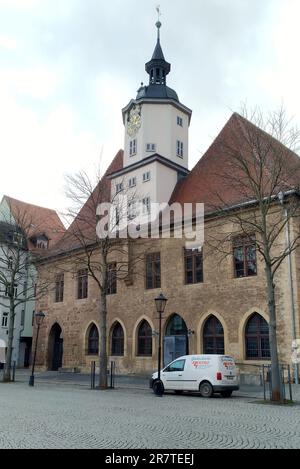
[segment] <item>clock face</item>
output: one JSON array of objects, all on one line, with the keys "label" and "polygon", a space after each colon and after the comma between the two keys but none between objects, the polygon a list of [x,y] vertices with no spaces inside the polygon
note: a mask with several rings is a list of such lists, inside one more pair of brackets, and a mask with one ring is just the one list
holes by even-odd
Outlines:
[{"label": "clock face", "polygon": [[141,125],[141,113],[140,106],[134,106],[131,110],[128,116],[127,127],[127,132],[130,137],[134,137],[138,131]]}]

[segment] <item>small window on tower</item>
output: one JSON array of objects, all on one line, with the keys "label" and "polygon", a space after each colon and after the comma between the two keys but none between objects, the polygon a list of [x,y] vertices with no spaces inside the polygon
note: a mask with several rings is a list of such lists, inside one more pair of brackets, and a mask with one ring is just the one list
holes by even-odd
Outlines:
[{"label": "small window on tower", "polygon": [[146,197],[142,199],[143,211],[143,213],[144,215],[152,213],[151,212],[151,204],[150,197]]},{"label": "small window on tower", "polygon": [[8,326],[8,314],[7,312],[3,312],[2,317],[2,326],[3,328],[7,328]]},{"label": "small window on tower", "polygon": [[134,156],[136,154],[137,150],[137,140],[135,139],[130,141],[129,152],[129,156]]},{"label": "small window on tower", "polygon": [[119,183],[117,183],[116,186],[116,193],[118,193],[122,191],[123,191],[124,187],[123,186],[123,182]]},{"label": "small window on tower", "polygon": [[144,173],[143,176],[143,182],[146,182],[150,180],[151,176],[150,171],[148,171]]},{"label": "small window on tower", "polygon": [[155,152],[156,150],[156,144],[152,143],[147,143],[146,146],[146,151],[149,152]]},{"label": "small window on tower", "polygon": [[183,119],[179,116],[177,116],[177,125],[181,126],[182,128],[183,126]]},{"label": "small window on tower", "polygon": [[177,141],[177,156],[183,158],[183,142],[182,142],[178,140]]},{"label": "small window on tower", "polygon": [[131,177],[133,178],[129,178],[128,184],[129,188],[136,186],[136,177]]}]

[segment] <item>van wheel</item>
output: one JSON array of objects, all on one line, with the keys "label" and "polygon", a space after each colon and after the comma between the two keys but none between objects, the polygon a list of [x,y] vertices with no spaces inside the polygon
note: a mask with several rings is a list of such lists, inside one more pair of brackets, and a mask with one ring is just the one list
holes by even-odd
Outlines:
[{"label": "van wheel", "polygon": [[213,394],[213,390],[212,386],[208,381],[201,383],[199,389],[201,396],[207,398],[211,397]]},{"label": "van wheel", "polygon": [[222,397],[227,398],[231,397],[232,393],[232,391],[222,391],[221,394]]},{"label": "van wheel", "polygon": [[153,391],[156,395],[161,396],[163,395],[164,391],[164,387],[162,381],[158,380],[156,380],[153,384]]},{"label": "van wheel", "polygon": [[183,393],[183,390],[175,390],[175,394],[180,395]]}]

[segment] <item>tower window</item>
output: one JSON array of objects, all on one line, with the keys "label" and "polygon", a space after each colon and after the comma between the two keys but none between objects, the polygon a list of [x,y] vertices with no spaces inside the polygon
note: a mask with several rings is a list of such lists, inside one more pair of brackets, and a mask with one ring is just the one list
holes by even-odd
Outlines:
[{"label": "tower window", "polygon": [[128,204],[128,217],[130,220],[135,218],[137,216],[137,212],[136,201],[133,201]]},{"label": "tower window", "polygon": [[156,144],[152,143],[147,143],[146,146],[146,151],[149,152],[155,152],[156,150]]},{"label": "tower window", "polygon": [[160,69],[158,68],[156,68],[156,84],[160,84]]},{"label": "tower window", "polygon": [[116,186],[116,193],[117,193],[121,192],[124,188],[123,186],[123,182],[119,183],[117,183]]},{"label": "tower window", "polygon": [[134,139],[130,141],[129,152],[129,156],[134,156],[137,152],[137,141],[138,140]]},{"label": "tower window", "polygon": [[150,180],[151,176],[151,175],[150,171],[148,171],[144,173],[143,176],[143,182],[146,182]]},{"label": "tower window", "polygon": [[183,142],[182,142],[178,140],[177,141],[177,156],[183,158]]},{"label": "tower window", "polygon": [[150,214],[151,212],[151,207],[150,198],[149,196],[144,198],[143,198],[142,202],[143,206],[143,214]]},{"label": "tower window", "polygon": [[8,314],[7,312],[3,312],[2,317],[2,326],[3,328],[7,328],[8,324]]},{"label": "tower window", "polygon": [[129,188],[131,188],[135,186],[136,186],[136,177],[131,177],[133,178],[129,178],[128,184]]},{"label": "tower window", "polygon": [[182,128],[183,126],[183,119],[179,116],[177,116],[177,125],[181,126]]}]

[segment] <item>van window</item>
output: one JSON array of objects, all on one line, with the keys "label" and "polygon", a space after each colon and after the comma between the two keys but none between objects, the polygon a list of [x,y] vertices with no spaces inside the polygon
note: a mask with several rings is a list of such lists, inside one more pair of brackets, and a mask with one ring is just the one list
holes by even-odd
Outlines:
[{"label": "van window", "polygon": [[168,372],[179,371],[183,371],[184,369],[185,364],[185,360],[177,360],[168,366],[164,371]]}]

